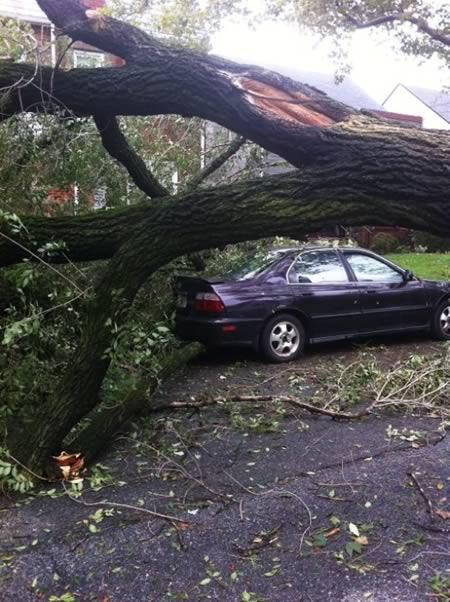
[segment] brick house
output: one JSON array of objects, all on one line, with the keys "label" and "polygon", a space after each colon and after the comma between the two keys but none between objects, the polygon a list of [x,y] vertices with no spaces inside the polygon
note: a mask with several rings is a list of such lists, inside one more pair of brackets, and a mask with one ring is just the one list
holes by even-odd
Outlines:
[{"label": "brick house", "polygon": [[[0,18],[9,18],[30,24],[40,52],[39,57],[43,64],[55,65],[59,53],[66,45],[57,39],[54,26],[40,8],[35,0],[0,0]],[[121,61],[117,57],[107,56],[99,50],[81,42],[76,42],[71,48],[64,60],[63,66],[68,67],[100,66],[106,64],[114,64]],[[105,5],[105,0],[86,0],[85,4],[94,10]]]},{"label": "brick house", "polygon": [[[13,19],[28,24],[32,29],[37,45],[37,59],[40,64],[54,66],[58,63],[61,68],[67,69],[79,67],[86,67],[119,66],[124,63],[120,58],[106,54],[94,47],[78,41],[71,45],[67,52],[68,40],[57,36],[54,25],[48,19],[35,0],[0,0],[0,18]],[[64,189],[54,188],[49,188],[46,204],[46,211],[50,214],[58,207],[68,204],[77,203],[77,185],[73,184]],[[105,201],[105,189],[101,186],[89,197],[89,204],[95,208],[101,208]],[[105,0],[85,0],[86,6],[92,9],[98,9],[105,5]]]},{"label": "brick house", "polygon": [[[64,69],[89,67],[119,67],[125,63],[121,58],[108,54],[94,47],[78,41],[71,45],[70,49],[66,52],[69,40],[62,37],[58,37],[54,26],[40,8],[35,0],[0,0],[0,19],[5,18],[15,19],[30,24],[37,42],[39,63],[46,65],[59,66]],[[175,146],[188,137],[191,145],[198,158],[198,166],[200,167],[200,130],[199,125],[193,133],[189,135],[189,129],[179,124],[174,120],[169,118],[155,122],[149,122],[141,131],[144,143],[151,146],[156,138],[163,138],[168,140],[170,146]],[[56,188],[49,188],[46,205],[50,214],[54,208],[77,203],[77,186],[74,184],[63,190]],[[177,169],[168,152],[167,157],[160,168],[169,185],[176,191],[180,178],[185,174]],[[101,208],[105,205],[106,187],[100,186],[92,195],[89,204],[95,208]],[[87,8],[96,9],[106,5],[106,0],[84,0],[84,4]]]}]

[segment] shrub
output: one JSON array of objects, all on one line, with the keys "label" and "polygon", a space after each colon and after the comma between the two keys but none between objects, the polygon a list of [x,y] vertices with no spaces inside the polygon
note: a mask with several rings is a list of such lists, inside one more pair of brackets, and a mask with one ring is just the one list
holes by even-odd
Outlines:
[{"label": "shrub", "polygon": [[414,232],[413,238],[414,244],[415,249],[421,248],[425,248],[426,252],[435,253],[435,252],[440,253],[450,252],[450,238],[446,238],[437,236],[424,232]]},{"label": "shrub", "polygon": [[398,250],[400,246],[400,243],[397,238],[392,235],[388,233],[377,233],[373,239],[371,245],[371,250],[382,255],[392,253]]}]

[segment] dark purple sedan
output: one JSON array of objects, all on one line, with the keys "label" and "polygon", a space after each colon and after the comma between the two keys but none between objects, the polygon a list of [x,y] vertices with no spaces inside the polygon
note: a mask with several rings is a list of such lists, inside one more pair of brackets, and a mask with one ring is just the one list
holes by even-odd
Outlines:
[{"label": "dark purple sedan", "polygon": [[298,358],[305,344],[381,334],[420,331],[429,331],[433,336],[443,340],[450,340],[450,283],[422,280],[374,253],[359,248],[304,248],[272,251],[262,257],[255,255],[249,257],[245,268],[221,279],[207,279],[191,277],[178,277],[176,282],[177,296],[176,332],[180,339],[203,342],[207,347],[226,346],[249,346],[261,351],[272,361],[283,362]]}]

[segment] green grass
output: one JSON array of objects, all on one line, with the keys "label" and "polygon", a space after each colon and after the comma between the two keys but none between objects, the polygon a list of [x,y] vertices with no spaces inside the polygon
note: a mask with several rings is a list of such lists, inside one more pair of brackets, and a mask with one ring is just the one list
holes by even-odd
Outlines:
[{"label": "green grass", "polygon": [[386,255],[387,259],[405,269],[408,269],[420,278],[436,280],[450,280],[450,253],[445,254],[433,253],[404,253],[400,254],[392,254]]}]

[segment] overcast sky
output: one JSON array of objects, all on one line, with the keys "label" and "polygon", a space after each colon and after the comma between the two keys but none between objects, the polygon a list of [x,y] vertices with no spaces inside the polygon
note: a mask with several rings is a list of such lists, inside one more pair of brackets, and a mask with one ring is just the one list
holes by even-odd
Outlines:
[{"label": "overcast sky", "polygon": [[[301,31],[297,26],[280,23],[263,23],[253,30],[246,26],[235,23],[228,23],[213,39],[213,52],[241,62],[265,65],[288,65],[303,70],[311,71],[334,72],[337,66],[329,56],[331,45]],[[416,59],[392,51],[390,42],[383,31],[370,32],[366,30],[354,34],[350,55],[350,59],[353,66],[351,77],[370,95],[378,102],[382,103],[395,85],[400,82],[438,89],[450,84],[448,69],[439,68],[439,62],[426,60],[421,66]]]}]

